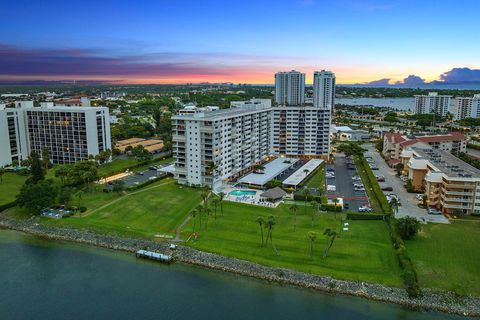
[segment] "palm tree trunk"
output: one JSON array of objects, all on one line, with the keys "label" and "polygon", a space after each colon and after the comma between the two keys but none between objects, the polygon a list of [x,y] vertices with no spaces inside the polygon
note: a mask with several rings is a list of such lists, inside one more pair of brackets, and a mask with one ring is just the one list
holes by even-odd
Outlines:
[{"label": "palm tree trunk", "polygon": [[263,246],[264,244],[264,240],[263,229],[262,225],[260,225],[261,233],[261,237],[262,241],[261,245]]}]

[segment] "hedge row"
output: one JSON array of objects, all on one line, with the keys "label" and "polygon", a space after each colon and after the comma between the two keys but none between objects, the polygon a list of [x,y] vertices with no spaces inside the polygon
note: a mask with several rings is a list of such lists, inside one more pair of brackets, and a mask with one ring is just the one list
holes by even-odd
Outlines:
[{"label": "hedge row", "polygon": [[[308,195],[307,201],[315,201],[321,203],[322,203],[322,198],[324,197],[317,195]],[[295,193],[294,196],[294,200],[299,201],[305,201],[305,195],[304,195],[301,193]]]},{"label": "hedge row", "polygon": [[375,201],[378,205],[383,214],[393,214],[392,210],[383,192],[380,187],[376,178],[369,166],[367,162],[363,156],[359,157],[356,157],[355,160],[358,168],[356,169],[360,170],[364,169],[367,181],[363,181],[366,188],[371,187],[373,192],[374,199],[369,199]]},{"label": "hedge row", "polygon": [[368,213],[364,213],[348,212],[347,215],[347,219],[352,220],[385,220],[383,219],[387,216],[383,214]]},{"label": "hedge row", "polygon": [[480,150],[480,146],[479,144],[467,143],[467,148],[475,149],[476,150]]},{"label": "hedge row", "polygon": [[371,199],[377,202],[381,210],[383,215],[387,216],[386,220],[390,235],[395,251],[396,256],[401,270],[401,274],[406,291],[410,297],[417,297],[421,295],[421,290],[418,282],[418,278],[412,262],[408,254],[403,240],[398,233],[396,227],[396,219],[394,218],[392,210],[387,201],[371,169],[363,156],[359,156],[355,158],[359,170],[364,169],[366,174],[366,179],[369,181],[364,181],[365,187],[372,187],[373,193],[375,199]]}]

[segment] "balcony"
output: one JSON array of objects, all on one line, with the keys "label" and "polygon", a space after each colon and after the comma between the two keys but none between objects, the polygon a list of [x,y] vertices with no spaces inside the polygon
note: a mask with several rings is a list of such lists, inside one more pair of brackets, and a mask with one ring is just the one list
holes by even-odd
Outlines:
[{"label": "balcony", "polygon": [[476,185],[474,184],[455,184],[447,183],[443,182],[443,186],[446,188],[466,189],[475,189]]},{"label": "balcony", "polygon": [[463,209],[470,210],[472,209],[472,205],[459,205],[446,203],[442,206],[445,208],[450,209]]},{"label": "balcony", "polygon": [[186,135],[182,134],[182,135],[177,134],[173,134],[172,136],[172,140],[178,142],[185,142],[186,140]]},{"label": "balcony", "polygon": [[472,197],[474,196],[473,192],[468,192],[456,191],[448,190],[444,190],[444,193],[447,195],[465,196],[469,196]]}]

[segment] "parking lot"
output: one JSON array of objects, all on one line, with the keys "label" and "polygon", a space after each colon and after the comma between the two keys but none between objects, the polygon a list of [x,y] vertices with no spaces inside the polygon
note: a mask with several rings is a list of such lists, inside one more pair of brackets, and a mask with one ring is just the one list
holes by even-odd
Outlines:
[{"label": "parking lot", "polygon": [[373,145],[367,145],[364,147],[368,150],[365,154],[366,157],[371,157],[378,168],[378,170],[373,171],[375,175],[381,175],[385,177],[385,181],[383,185],[391,186],[394,190],[383,192],[386,194],[392,193],[397,196],[401,204],[398,208],[398,212],[395,217],[400,217],[409,216],[414,217],[425,223],[429,222],[436,223],[449,223],[449,221],[444,215],[431,215],[427,213],[427,210],[418,207],[418,200],[415,198],[416,194],[407,192],[403,185],[403,181],[397,176],[395,170],[389,167],[380,155]]},{"label": "parking lot", "polygon": [[[369,206],[368,198],[365,191],[356,191],[354,187],[352,177],[356,176],[357,174],[356,170],[349,170],[347,164],[347,160],[344,154],[335,154],[335,165],[328,164],[326,168],[327,173],[329,168],[334,168],[335,177],[333,178],[326,177],[327,185],[335,185],[336,189],[335,191],[327,191],[327,197],[332,198],[336,197],[343,198],[344,203],[349,207],[345,210],[356,212],[358,211],[359,207],[365,206]],[[360,181],[355,183],[361,183]]]}]

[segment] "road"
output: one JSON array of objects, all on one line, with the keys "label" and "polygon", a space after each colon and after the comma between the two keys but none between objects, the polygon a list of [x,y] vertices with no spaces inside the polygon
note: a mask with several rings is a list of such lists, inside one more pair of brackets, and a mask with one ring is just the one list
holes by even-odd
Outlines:
[{"label": "road", "polygon": [[403,181],[398,178],[394,169],[390,168],[380,155],[373,145],[365,145],[368,151],[365,154],[365,156],[371,156],[380,170],[373,172],[377,175],[383,175],[385,178],[385,184],[392,187],[394,191],[386,192],[386,194],[391,193],[396,194],[399,199],[401,204],[398,208],[398,213],[394,216],[399,217],[409,216],[414,217],[425,223],[429,222],[434,223],[443,223],[447,224],[451,222],[443,215],[429,215],[426,209],[418,208],[418,200],[415,198],[416,194],[407,192],[403,185]]},{"label": "road", "polygon": [[[363,191],[355,191],[354,189],[352,177],[356,174],[356,170],[348,170],[347,168],[345,154],[335,154],[335,162],[334,167],[335,173],[335,178],[327,178],[327,184],[336,186],[336,192],[327,192],[327,195],[329,198],[336,197],[334,196],[343,198],[344,202],[349,204],[349,208],[346,210],[350,211],[357,212],[359,207],[364,205],[368,205],[369,202],[365,192]],[[328,165],[327,168],[332,167],[334,165]]]}]

